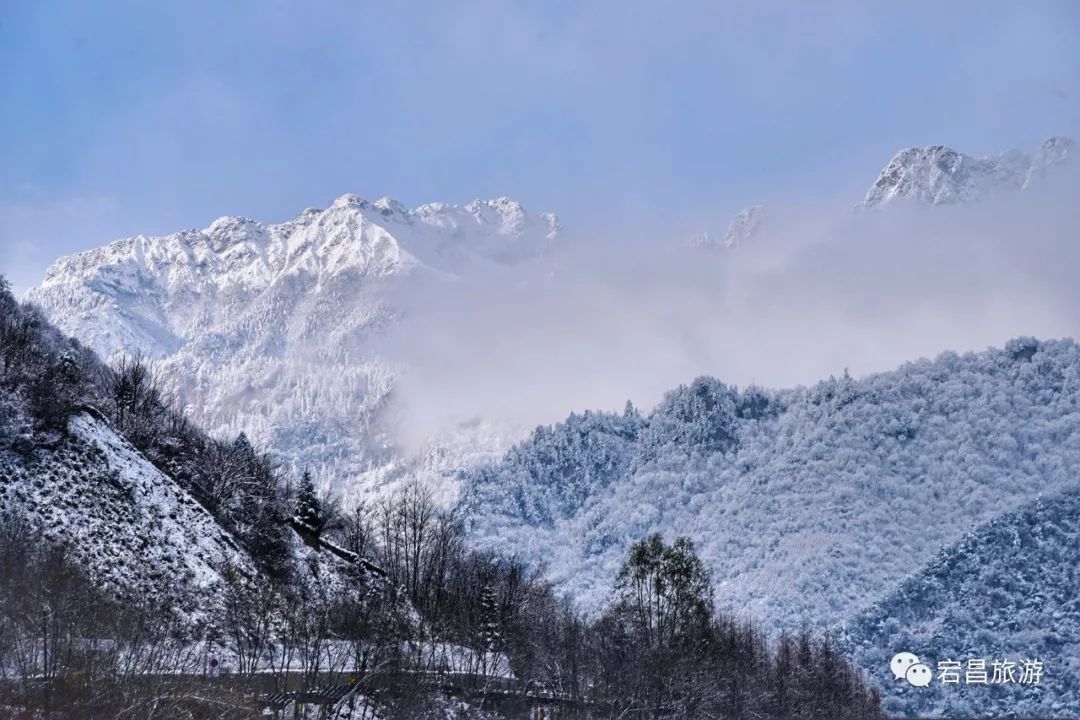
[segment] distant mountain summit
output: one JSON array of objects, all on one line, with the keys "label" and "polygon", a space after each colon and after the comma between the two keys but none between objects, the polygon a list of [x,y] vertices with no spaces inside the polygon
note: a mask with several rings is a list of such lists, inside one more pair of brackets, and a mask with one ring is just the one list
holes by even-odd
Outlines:
[{"label": "distant mountain summit", "polygon": [[[978,157],[964,154],[944,145],[906,148],[895,154],[866,193],[864,199],[855,206],[857,210],[877,210],[898,202],[907,202],[926,206],[966,204],[980,201],[990,196],[1026,191],[1067,167],[1076,167],[1077,144],[1071,138],[1056,136],[1046,139],[1032,155],[1013,149],[997,155]],[[722,238],[706,233],[694,237],[686,244],[690,247],[714,250],[724,250],[744,246],[759,236],[770,211],[765,205],[752,205],[736,213],[731,219]]]},{"label": "distant mountain summit", "polygon": [[707,232],[694,237],[687,243],[687,247],[697,250],[714,251],[728,250],[743,246],[755,239],[761,230],[761,226],[767,215],[766,207],[760,205],[755,205],[742,209],[731,218],[722,238]]},{"label": "distant mountain summit", "polygon": [[725,233],[723,243],[725,247],[732,248],[741,246],[752,240],[758,233],[767,213],[765,207],[761,205],[755,205],[743,209],[732,218]]},{"label": "distant mountain summit", "polygon": [[232,436],[245,430],[257,444],[275,449],[290,465],[309,467],[329,478],[353,478],[396,461],[377,416],[386,411],[398,372],[372,345],[403,312],[394,299],[415,296],[435,284],[451,281],[478,267],[498,272],[543,255],[562,230],[554,214],[531,214],[512,199],[477,200],[464,205],[433,203],[410,209],[390,197],[371,201],[346,193],[324,209],[308,209],[289,221],[273,225],[241,217],[222,217],[205,228],[155,237],[139,235],[57,260],[48,270],[43,284],[28,294],[62,331],[75,336],[105,358],[137,351],[159,362],[169,389],[193,419],[216,433]]},{"label": "distant mountain summit", "polygon": [[942,145],[908,148],[897,153],[881,172],[859,206],[863,209],[875,209],[899,200],[905,200],[927,205],[955,204],[972,202],[1000,192],[1015,192],[1025,190],[1056,168],[1070,161],[1076,150],[1075,141],[1064,137],[1052,137],[1044,142],[1033,155],[1014,150],[991,156],[973,157]]}]

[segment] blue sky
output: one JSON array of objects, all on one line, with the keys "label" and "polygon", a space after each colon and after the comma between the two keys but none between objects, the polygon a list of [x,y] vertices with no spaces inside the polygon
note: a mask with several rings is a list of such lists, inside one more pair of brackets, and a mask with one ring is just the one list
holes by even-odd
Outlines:
[{"label": "blue sky", "polygon": [[570,228],[699,226],[720,231],[727,216],[746,204],[779,200],[812,203],[831,196],[854,202],[895,149],[941,142],[975,154],[1033,146],[1050,134],[1080,135],[1080,2],[818,3],[629,2],[325,2],[2,2],[0,20],[0,268],[25,290],[55,257],[121,236],[202,227],[224,213],[280,221],[349,191],[373,198],[389,194],[408,204],[510,195],[531,209],[557,211]]}]

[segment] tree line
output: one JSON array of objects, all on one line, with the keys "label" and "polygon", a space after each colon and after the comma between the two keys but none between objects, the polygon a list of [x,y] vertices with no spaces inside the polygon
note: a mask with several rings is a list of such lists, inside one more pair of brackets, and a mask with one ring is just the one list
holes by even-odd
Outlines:
[{"label": "tree line", "polygon": [[[877,718],[881,708],[875,694],[827,640],[804,632],[770,641],[752,625],[714,610],[710,575],[687,538],[648,537],[632,546],[601,613],[585,614],[537,569],[508,556],[472,549],[464,524],[422,485],[409,483],[377,502],[346,504],[318,493],[308,474],[291,479],[242,435],[228,440],[210,437],[170,406],[147,361],[126,357],[111,367],[51,326],[36,308],[18,303],[0,278],[0,404],[27,410],[0,418],[0,454],[31,456],[53,436],[63,436],[69,416],[82,411],[100,416],[202,504],[242,544],[261,572],[253,578],[226,570],[221,614],[196,630],[161,612],[161,597],[131,604],[103,594],[64,551],[15,514],[0,514],[0,707],[32,707],[39,717],[241,718],[257,716],[260,695],[298,683],[309,688],[343,676],[358,677],[383,718],[419,718],[434,713],[448,691],[443,676],[465,677],[453,688],[480,713],[513,713],[495,699],[508,688],[558,700],[560,718]],[[329,546],[368,562],[378,574],[356,567],[319,575],[295,551],[298,541],[316,551]],[[229,658],[227,679],[214,674],[205,664],[214,647]]]},{"label": "tree line", "polygon": [[[0,664],[0,703],[35,702],[42,709],[45,688],[51,697],[51,718],[115,717],[117,707],[132,708],[130,716],[187,718],[256,717],[262,693],[293,686],[313,688],[348,674],[360,678],[385,719],[429,717],[446,690],[440,676],[462,675],[458,689],[478,711],[499,714],[498,694],[508,687],[559,700],[557,718],[726,718],[857,719],[882,717],[877,696],[826,639],[802,632],[770,642],[751,625],[714,610],[708,573],[685,537],[668,544],[656,535],[633,544],[601,615],[585,616],[538,572],[505,558],[469,551],[454,523],[418,487],[410,487],[364,516],[369,522],[323,531],[362,544],[387,571],[389,583],[404,595],[379,590],[358,577],[355,586],[301,588],[267,578],[256,585],[237,581],[229,587],[223,614],[204,638],[231,657],[227,680],[197,681],[210,673],[205,646],[191,642],[185,630],[152,609],[120,604],[101,594],[62,551],[43,543],[33,529],[10,516],[0,518]],[[447,664],[446,645],[464,652]],[[431,521],[425,529],[412,523]]]}]

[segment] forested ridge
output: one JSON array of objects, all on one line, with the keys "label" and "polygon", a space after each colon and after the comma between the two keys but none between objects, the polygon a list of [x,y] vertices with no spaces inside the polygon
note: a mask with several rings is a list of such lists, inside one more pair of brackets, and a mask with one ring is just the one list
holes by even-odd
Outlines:
[{"label": "forested ridge", "polygon": [[527,560],[546,564],[552,578],[586,605],[602,606],[630,543],[652,533],[689,535],[719,588],[718,603],[728,611],[751,614],[772,632],[807,624],[824,627],[845,621],[934,559],[936,553],[978,526],[1042,494],[1053,494],[1075,486],[1080,457],[1080,347],[1072,340],[1017,338],[998,348],[963,354],[949,352],[860,379],[843,374],[806,387],[783,390],[735,387],[708,376],[671,390],[653,409],[574,413],[561,423],[540,427],[496,463],[461,473],[460,511],[481,548],[512,542]]},{"label": "forested ridge", "polygon": [[[688,539],[645,538],[631,548],[602,612],[585,615],[536,568],[508,555],[471,550],[461,519],[435,504],[428,489],[413,483],[376,504],[351,504],[318,493],[309,474],[291,478],[245,438],[217,439],[196,428],[166,402],[152,367],[136,356],[106,367],[94,354],[52,328],[37,309],[17,302],[4,283],[0,292],[0,706],[33,708],[37,717],[254,718],[267,688],[315,687],[349,675],[362,689],[334,711],[341,717],[425,717],[444,712],[515,717],[546,701],[564,717],[687,717],[867,718],[879,715],[877,698],[825,638],[784,636],[774,649],[757,627],[715,610],[711,577]],[[214,540],[193,564],[168,554],[191,539],[169,521],[200,522],[212,517]],[[177,583],[147,586],[167,563],[177,564]],[[152,566],[145,572],[96,573],[141,558]],[[524,697],[517,705],[495,702],[494,686]],[[467,677],[472,686],[449,686],[437,677]],[[142,540],[112,542],[133,527]],[[94,552],[105,555],[101,564],[83,562]]]},{"label": "forested ridge", "polygon": [[894,715],[987,717],[1009,712],[1019,716],[1071,717],[1080,714],[1080,550],[1080,486],[1079,482],[1070,489],[1037,498],[972,530],[957,542],[941,550],[933,560],[881,599],[855,616],[839,633],[838,643],[863,667],[887,667],[891,648],[917,648],[922,662],[954,661],[966,666],[969,659],[986,662],[1011,661],[1020,669],[1026,661],[1038,661],[1046,673],[1038,684],[1023,683],[934,685],[920,693],[896,683],[881,682],[886,709]]}]

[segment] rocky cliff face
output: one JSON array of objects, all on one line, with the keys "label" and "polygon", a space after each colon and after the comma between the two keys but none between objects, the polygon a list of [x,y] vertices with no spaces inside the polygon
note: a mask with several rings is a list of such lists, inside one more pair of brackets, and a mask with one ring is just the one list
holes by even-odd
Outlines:
[{"label": "rocky cliff face", "polygon": [[239,217],[223,217],[206,228],[157,237],[137,236],[58,260],[28,298],[42,306],[54,324],[106,357],[138,352],[155,360],[171,392],[195,421],[220,434],[248,433],[259,444],[274,448],[286,462],[332,480],[382,477],[397,459],[378,416],[388,409],[398,369],[375,350],[382,332],[400,316],[394,298],[434,283],[454,282],[477,267],[499,272],[543,255],[561,231],[554,215],[530,215],[517,202],[504,198],[456,205],[428,204],[410,210],[388,197],[372,202],[345,194],[326,209],[309,209],[284,224],[267,224]]},{"label": "rocky cliff face", "polygon": [[974,157],[941,145],[905,149],[896,154],[881,172],[861,203],[860,208],[873,209],[901,200],[930,205],[952,204],[974,202],[1001,192],[1015,192],[1025,190],[1045,177],[1057,168],[1069,162],[1075,153],[1075,142],[1065,137],[1052,137],[1044,142],[1033,155],[1013,150],[995,156]]}]

